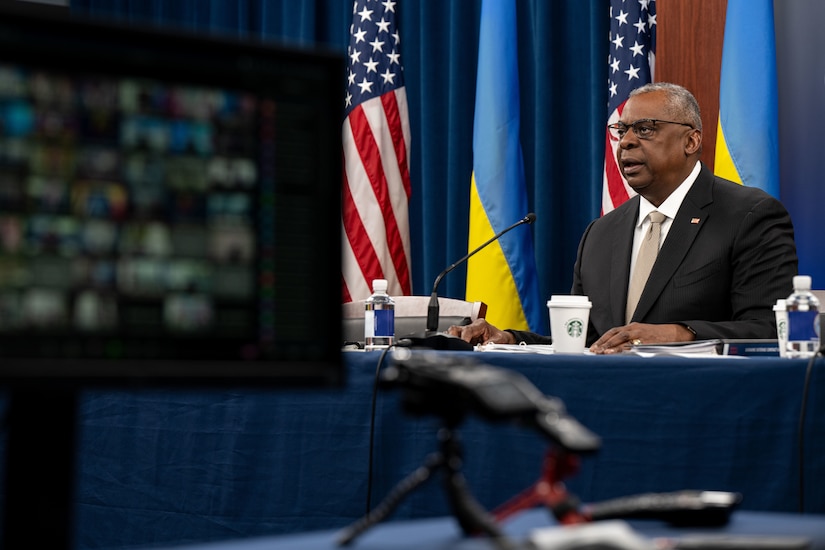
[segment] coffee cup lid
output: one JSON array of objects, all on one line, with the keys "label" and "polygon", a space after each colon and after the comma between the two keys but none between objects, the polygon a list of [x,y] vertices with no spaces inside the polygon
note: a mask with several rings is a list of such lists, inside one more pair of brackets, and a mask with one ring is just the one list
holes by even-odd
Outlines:
[{"label": "coffee cup lid", "polygon": [[547,301],[547,306],[566,307],[581,307],[590,308],[591,306],[588,296],[574,295],[552,295],[550,300]]}]

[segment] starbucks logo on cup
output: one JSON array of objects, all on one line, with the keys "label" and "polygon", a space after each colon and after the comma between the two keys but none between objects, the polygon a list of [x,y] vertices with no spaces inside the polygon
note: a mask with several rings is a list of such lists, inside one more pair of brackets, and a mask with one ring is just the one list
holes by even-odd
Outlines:
[{"label": "starbucks logo on cup", "polygon": [[578,318],[574,318],[566,321],[564,326],[567,333],[570,337],[574,338],[578,338],[583,334],[584,328],[584,324],[582,320]]}]

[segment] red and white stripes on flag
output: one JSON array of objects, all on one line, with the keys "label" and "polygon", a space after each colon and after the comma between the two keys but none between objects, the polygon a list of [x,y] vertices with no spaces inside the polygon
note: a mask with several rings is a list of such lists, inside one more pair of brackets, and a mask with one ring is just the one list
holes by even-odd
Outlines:
[{"label": "red and white stripes on flag", "polygon": [[[610,0],[610,42],[608,88],[608,125],[618,121],[625,103],[631,91],[653,81],[656,39],[656,15],[655,0],[640,0],[631,2],[620,0]],[[623,178],[616,161],[617,143],[605,126],[605,161],[603,178],[602,215],[607,213],[620,205],[635,194]]]},{"label": "red and white stripes on flag", "polygon": [[371,295],[373,279],[387,279],[389,295],[407,295],[412,294],[409,231],[409,200],[411,194],[409,168],[410,134],[407,102],[399,50],[400,40],[395,20],[397,1],[355,0],[353,10],[347,77],[346,114],[343,127],[344,178],[342,192],[343,255],[342,264],[343,302],[362,300]]}]

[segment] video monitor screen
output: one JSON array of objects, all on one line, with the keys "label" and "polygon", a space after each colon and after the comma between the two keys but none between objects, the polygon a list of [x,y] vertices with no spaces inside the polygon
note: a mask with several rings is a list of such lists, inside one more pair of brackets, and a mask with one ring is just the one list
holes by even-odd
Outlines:
[{"label": "video monitor screen", "polygon": [[195,380],[248,377],[280,382],[336,384],[341,380],[340,337],[340,132],[344,64],[338,55],[67,19],[46,19],[13,12],[0,14],[0,377],[138,378]]}]

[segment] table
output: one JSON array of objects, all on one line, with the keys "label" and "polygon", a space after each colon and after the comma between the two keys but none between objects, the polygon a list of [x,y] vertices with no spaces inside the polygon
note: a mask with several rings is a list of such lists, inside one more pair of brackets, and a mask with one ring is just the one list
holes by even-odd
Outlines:
[{"label": "table", "polygon": [[[348,384],[343,390],[93,390],[80,394],[78,475],[75,514],[76,548],[101,548],[179,543],[340,528],[363,515],[367,498],[370,419],[373,383],[379,352],[347,352]],[[525,374],[542,392],[562,398],[569,412],[604,440],[600,452],[582,460],[581,471],[567,482],[570,490],[587,502],[640,492],[685,489],[710,489],[742,492],[744,510],[790,512],[799,510],[799,446],[797,431],[807,361],[775,358],[714,358],[551,356],[476,352],[472,357]],[[536,480],[548,441],[529,429],[471,418],[458,429],[465,451],[464,473],[477,500],[492,508]],[[436,448],[437,419],[405,417],[400,410],[399,393],[382,391],[377,399],[371,500],[374,504]],[[804,431],[805,480],[804,511],[825,514],[825,400],[821,392],[824,361],[820,359],[813,370]],[[431,482],[406,498],[391,519],[427,518],[449,515],[449,508],[439,484]]]},{"label": "table", "polygon": [[[811,550],[825,550],[825,516],[744,511],[734,513],[729,524],[722,527],[706,528],[676,528],[656,520],[633,520],[622,523],[642,540],[659,539],[673,540],[702,537],[707,540],[724,537],[757,537],[761,545],[781,538],[787,542],[809,542]],[[453,518],[446,517],[390,523],[377,526],[347,547],[356,550],[501,550],[492,541],[482,538],[467,538],[462,535]],[[318,532],[269,537],[260,537],[174,547],[178,550],[269,550],[273,549],[306,550],[341,550],[337,543],[339,531],[327,530]],[[527,550],[526,541],[534,529],[558,529],[543,510],[531,510],[515,518],[506,525],[505,535],[515,548]],[[593,529],[595,524],[582,526]],[[615,522],[607,527],[615,528]]]}]

